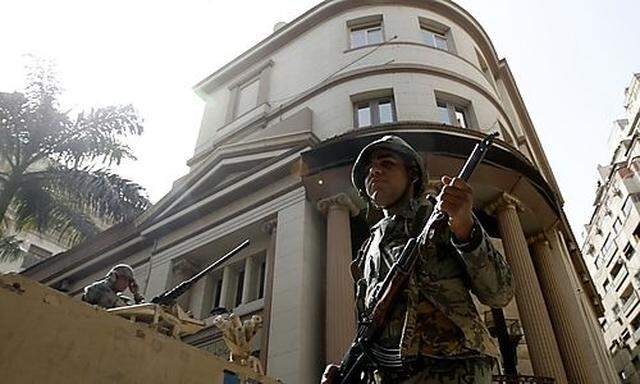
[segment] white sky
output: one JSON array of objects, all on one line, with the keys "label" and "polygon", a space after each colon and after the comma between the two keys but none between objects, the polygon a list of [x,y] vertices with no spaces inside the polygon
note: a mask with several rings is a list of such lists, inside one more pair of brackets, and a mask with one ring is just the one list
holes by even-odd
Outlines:
[{"label": "white sky", "polygon": [[[31,53],[55,60],[66,93],[63,101],[70,107],[79,108],[118,103],[133,103],[145,119],[145,134],[132,144],[139,161],[122,165],[117,171],[146,187],[152,200],[157,201],[169,191],[173,181],[187,172],[186,160],[192,156],[204,103],[191,91],[193,85],[270,34],[276,21],[290,21],[319,2],[315,0],[226,1],[196,0],[181,1],[113,0],[109,2],[81,1],[3,0],[0,30],[3,41],[0,58],[0,91],[20,90],[23,84],[23,55]],[[636,0],[459,0],[459,4],[475,16],[490,36],[500,56],[508,60],[566,201],[565,208],[575,232],[579,236],[592,211],[596,179],[596,163],[608,163],[609,157],[606,142],[612,121],[623,116],[623,92],[634,72],[640,72],[640,3]]]}]

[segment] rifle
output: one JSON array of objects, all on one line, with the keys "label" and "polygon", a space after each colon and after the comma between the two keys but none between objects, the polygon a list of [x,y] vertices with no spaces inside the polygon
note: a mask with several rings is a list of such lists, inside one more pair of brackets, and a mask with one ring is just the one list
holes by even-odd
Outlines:
[{"label": "rifle", "polygon": [[173,304],[177,298],[189,289],[196,282],[207,274],[221,265],[244,248],[250,243],[249,238],[235,248],[192,277],[180,283],[172,289],[166,291],[152,299],[151,302],[155,304],[164,305],[168,306]]},{"label": "rifle", "polygon": [[[367,360],[372,361],[368,353],[371,344],[378,332],[382,330],[390,308],[404,289],[415,267],[419,252],[417,247],[433,238],[434,233],[438,232],[448,225],[448,215],[440,210],[434,209],[419,235],[415,238],[409,238],[398,259],[390,269],[375,297],[373,302],[376,303],[368,313],[362,313],[358,323],[355,337],[349,349],[345,354],[338,370],[338,377],[337,382],[343,384],[349,384],[361,382],[361,375],[366,373],[364,364]],[[470,177],[477,166],[481,162],[490,146],[498,134],[493,132],[476,145],[457,177],[466,182]]]}]

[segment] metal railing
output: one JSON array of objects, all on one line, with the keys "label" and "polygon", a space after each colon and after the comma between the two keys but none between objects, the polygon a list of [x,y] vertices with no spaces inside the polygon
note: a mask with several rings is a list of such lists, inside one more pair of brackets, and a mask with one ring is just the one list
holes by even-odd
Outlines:
[{"label": "metal railing", "polygon": [[629,273],[626,267],[627,266],[623,266],[622,269],[614,279],[612,283],[614,287],[614,289],[618,290],[622,284],[629,275]]},{"label": "metal railing", "polygon": [[493,375],[492,384],[518,384],[522,383],[539,384],[554,384],[555,382],[554,378],[535,376],[530,376],[520,375],[516,376],[504,375]]},{"label": "metal railing", "polygon": [[622,307],[622,311],[626,316],[628,310],[638,302],[638,294],[634,291],[630,297],[623,303]]}]

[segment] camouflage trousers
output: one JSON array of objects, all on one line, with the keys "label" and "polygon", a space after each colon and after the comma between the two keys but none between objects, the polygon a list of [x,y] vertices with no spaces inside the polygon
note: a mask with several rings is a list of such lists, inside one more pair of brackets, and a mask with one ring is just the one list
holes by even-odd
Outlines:
[{"label": "camouflage trousers", "polygon": [[420,384],[492,384],[492,363],[490,359],[476,358],[469,358],[467,359],[452,360],[432,359],[427,359],[421,365],[419,370],[408,379],[399,379],[392,374],[385,376],[381,383]]}]

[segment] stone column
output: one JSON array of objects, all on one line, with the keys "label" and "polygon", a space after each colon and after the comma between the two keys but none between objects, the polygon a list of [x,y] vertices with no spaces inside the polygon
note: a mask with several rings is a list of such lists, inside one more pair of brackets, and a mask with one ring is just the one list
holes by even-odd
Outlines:
[{"label": "stone column", "polygon": [[245,304],[254,300],[255,300],[256,296],[254,287],[256,286],[255,281],[255,267],[256,265],[254,257],[250,256],[245,259],[245,263],[244,276],[242,296],[241,300],[242,304]]},{"label": "stone column", "polygon": [[[182,258],[174,261],[172,267],[172,284],[171,288],[177,286],[178,284],[194,275],[197,269],[192,262],[186,259]],[[191,290],[188,290],[177,299],[177,303],[184,309],[188,311],[190,303]]]},{"label": "stone column", "polygon": [[271,312],[273,293],[273,276],[276,245],[276,239],[277,219],[272,219],[263,224],[262,229],[269,237],[269,243],[266,254],[265,267],[265,279],[263,321],[260,354],[260,359],[264,370],[267,372],[268,355],[270,322],[271,318]]},{"label": "stone column", "polygon": [[325,320],[326,362],[339,362],[352,341],[356,326],[354,285],[350,272],[350,266],[352,259],[350,219],[350,215],[357,215],[359,210],[346,194],[341,193],[318,202],[318,209],[327,216],[326,237],[326,279],[325,308],[326,316]]},{"label": "stone column", "polygon": [[514,279],[516,301],[524,330],[527,346],[535,375],[554,378],[557,384],[568,384],[567,378],[549,316],[527,245],[517,212],[522,209],[521,202],[504,192],[501,197],[488,207],[488,211],[496,214],[498,221],[499,230],[503,243],[506,258],[511,267]]},{"label": "stone column", "polygon": [[[592,347],[588,342],[588,332],[581,317],[581,310],[574,294],[572,284],[572,278],[567,270],[559,248],[560,244],[554,229],[546,233],[541,233],[533,237],[529,241],[540,284],[547,306],[569,381],[573,383],[589,383],[591,376],[589,362],[586,355],[592,353]],[[550,240],[554,241],[552,246]]]},{"label": "stone column", "polygon": [[207,275],[196,282],[191,290],[190,304],[189,307],[194,317],[198,319],[202,319],[209,316],[209,311],[211,308],[212,297],[213,283],[211,275]]},{"label": "stone column", "polygon": [[587,360],[585,364],[589,369],[590,375],[590,381],[596,383],[603,383],[616,382],[618,379],[617,372],[614,366],[607,347],[604,342],[604,337],[596,316],[581,283],[582,277],[579,276],[572,259],[579,260],[583,258],[579,250],[573,243],[571,250],[568,247],[562,232],[558,230],[552,233],[550,240],[552,251],[557,252],[563,256],[561,259],[569,275],[572,289],[572,295],[580,314],[579,318],[580,322],[572,322],[572,327],[576,328],[575,323],[585,331],[579,331],[581,344],[579,346],[583,351]]},{"label": "stone column", "polygon": [[233,272],[231,266],[225,266],[223,270],[221,291],[220,296],[220,301],[219,306],[226,308],[230,310],[233,309],[233,298],[229,297],[231,292],[233,289],[232,285],[233,283]]}]

